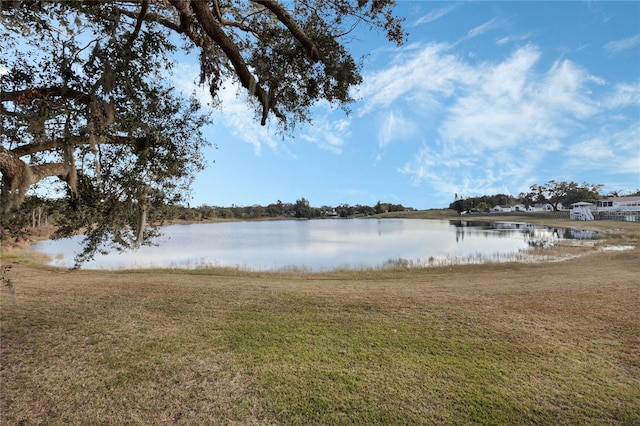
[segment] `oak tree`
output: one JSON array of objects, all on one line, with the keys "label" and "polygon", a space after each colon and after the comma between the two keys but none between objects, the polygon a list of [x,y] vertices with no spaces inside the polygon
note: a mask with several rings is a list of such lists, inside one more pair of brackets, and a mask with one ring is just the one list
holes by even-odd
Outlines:
[{"label": "oak tree", "polygon": [[136,0],[71,0],[67,1],[3,0],[1,4],[0,99],[0,171],[3,177],[0,192],[3,238],[20,225],[15,220],[29,190],[47,179],[59,182],[66,208],[58,232],[60,237],[84,230],[86,250],[80,260],[91,257],[96,250],[123,249],[149,242],[164,205],[185,201],[193,174],[203,166],[202,150],[208,143],[201,130],[211,119],[195,98],[174,90],[172,73],[179,53],[197,57],[200,71],[197,83],[208,88],[215,102],[223,83],[236,82],[248,100],[247,114],[264,125],[271,120],[285,133],[298,123],[309,121],[311,108],[322,100],[345,107],[352,101],[350,90],[362,80],[360,63],[347,50],[354,29],[362,24],[385,32],[389,40],[401,44],[405,36],[399,18],[393,14],[394,0]]},{"label": "oak tree", "polygon": [[600,198],[600,192],[603,186],[600,184],[590,184],[586,183],[580,184],[573,182],[551,180],[545,184],[541,185],[531,185],[529,193],[520,195],[530,202],[551,204],[554,210],[557,211],[560,204],[567,207],[574,203],[582,201],[593,201]]}]

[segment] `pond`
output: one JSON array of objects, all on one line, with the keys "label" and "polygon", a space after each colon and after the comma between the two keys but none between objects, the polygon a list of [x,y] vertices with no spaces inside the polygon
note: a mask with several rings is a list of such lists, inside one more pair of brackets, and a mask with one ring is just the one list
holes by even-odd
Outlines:
[{"label": "pond", "polygon": [[[499,223],[454,220],[450,221],[409,219],[324,219],[320,220],[297,220],[207,223],[163,226],[158,246],[145,246],[135,251],[96,256],[95,260],[82,264],[85,269],[98,269],[233,267],[248,270],[290,270],[323,271],[345,268],[351,269],[374,268],[397,265],[410,266],[425,266],[455,263],[471,263],[516,260],[532,247],[552,245],[563,239],[590,239],[595,237],[594,232],[512,223]],[[80,250],[81,236],[66,239],[34,243],[33,250],[52,256],[52,265],[71,267],[76,253]]]}]

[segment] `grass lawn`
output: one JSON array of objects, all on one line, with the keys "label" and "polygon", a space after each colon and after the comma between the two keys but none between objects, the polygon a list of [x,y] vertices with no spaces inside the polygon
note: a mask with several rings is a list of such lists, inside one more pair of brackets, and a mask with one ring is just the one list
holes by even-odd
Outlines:
[{"label": "grass lawn", "polygon": [[[611,233],[595,248],[563,247],[562,251],[581,255],[562,262],[523,264],[515,263],[369,271],[339,271],[328,273],[256,273],[231,270],[69,271],[47,267],[34,255],[2,255],[2,264],[14,264],[7,274],[14,284],[15,294],[0,288],[0,424],[590,424],[640,425],[640,224],[601,222],[591,224]],[[631,251],[602,251],[604,245],[635,246]]]}]

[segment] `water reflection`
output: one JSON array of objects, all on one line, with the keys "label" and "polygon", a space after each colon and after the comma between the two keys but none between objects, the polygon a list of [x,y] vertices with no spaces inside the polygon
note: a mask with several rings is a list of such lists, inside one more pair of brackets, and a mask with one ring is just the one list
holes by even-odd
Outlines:
[{"label": "water reflection", "polygon": [[[255,270],[272,270],[299,268],[316,271],[344,268],[378,267],[392,261],[408,262],[415,265],[428,265],[439,259],[462,259],[466,258],[505,259],[531,247],[538,247],[540,241],[548,242],[571,238],[595,238],[594,233],[513,223],[496,223],[458,220],[452,221],[394,219],[354,219],[350,220],[328,220],[216,223],[166,226],[159,246],[141,248],[137,251],[120,254],[99,255],[83,267],[114,269],[154,267],[189,268],[204,266],[226,266]],[[52,264],[72,267],[74,254],[78,252],[81,239],[77,238],[44,242],[34,245],[34,250],[48,254],[54,258]]]},{"label": "water reflection", "polygon": [[481,234],[488,238],[510,238],[514,233],[522,236],[531,241],[537,241],[543,239],[568,239],[585,240],[596,239],[600,236],[597,231],[587,230],[578,230],[574,229],[548,226],[544,226],[526,223],[500,222],[496,222],[473,220],[450,220],[450,222],[456,229],[456,241],[464,239],[465,234]]}]

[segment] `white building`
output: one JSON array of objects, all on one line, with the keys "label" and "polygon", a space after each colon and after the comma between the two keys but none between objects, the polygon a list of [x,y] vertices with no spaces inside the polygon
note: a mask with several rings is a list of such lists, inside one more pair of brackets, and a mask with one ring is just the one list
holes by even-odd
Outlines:
[{"label": "white building", "polygon": [[570,219],[577,220],[591,221],[595,219],[594,218],[592,210],[594,207],[594,203],[582,202],[579,202],[571,204],[570,215]]},{"label": "white building", "polygon": [[581,202],[572,204],[570,212],[570,218],[578,220],[594,220],[594,214],[597,215],[601,213],[607,215],[624,217],[624,220],[637,221],[640,214],[640,196],[630,196],[628,197],[609,197],[599,200],[594,203]]},{"label": "white building", "polygon": [[553,207],[552,205],[548,203],[545,204],[539,203],[536,204],[528,207],[527,211],[533,212],[540,211],[553,211]]},{"label": "white building", "polygon": [[628,197],[608,197],[597,201],[592,209],[598,212],[640,212],[640,196],[630,196]]}]

